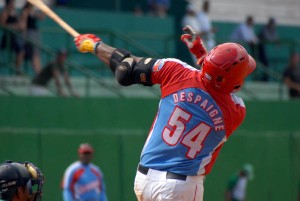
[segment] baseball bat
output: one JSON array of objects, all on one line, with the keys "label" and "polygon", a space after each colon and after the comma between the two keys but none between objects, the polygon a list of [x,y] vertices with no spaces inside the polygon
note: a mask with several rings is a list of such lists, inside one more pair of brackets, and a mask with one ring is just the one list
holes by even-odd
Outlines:
[{"label": "baseball bat", "polygon": [[44,13],[51,18],[58,24],[66,31],[71,35],[74,37],[81,35],[79,33],[70,26],[62,19],[55,13],[41,0],[27,0],[29,3],[33,5],[39,9]]}]

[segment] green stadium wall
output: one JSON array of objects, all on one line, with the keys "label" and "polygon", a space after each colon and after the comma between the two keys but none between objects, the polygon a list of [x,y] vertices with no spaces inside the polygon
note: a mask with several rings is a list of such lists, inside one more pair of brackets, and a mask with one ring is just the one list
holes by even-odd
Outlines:
[{"label": "green stadium wall", "polygon": [[[77,158],[77,148],[80,143],[87,142],[92,143],[96,150],[94,162],[101,167],[105,175],[108,196],[110,201],[135,200],[133,189],[133,183],[139,156],[157,109],[158,99],[121,99],[99,98],[84,99],[62,98],[6,97],[0,97],[0,138],[1,142],[0,153],[0,161],[8,160],[29,161],[36,163],[44,172],[46,179],[44,190],[44,201],[62,201],[62,196],[60,185],[65,168]],[[246,163],[251,163],[255,169],[255,179],[249,183],[248,194],[248,200],[283,201],[289,201],[296,200],[296,195],[300,178],[300,129],[299,120],[300,102],[294,102],[247,102],[247,116],[241,127],[232,135],[224,146],[211,173],[205,181],[205,200],[213,201],[222,200],[227,183],[228,178]]]}]

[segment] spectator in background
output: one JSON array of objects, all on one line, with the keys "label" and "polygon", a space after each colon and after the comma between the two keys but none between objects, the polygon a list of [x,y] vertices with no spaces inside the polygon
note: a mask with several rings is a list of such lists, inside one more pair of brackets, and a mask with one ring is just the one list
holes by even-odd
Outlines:
[{"label": "spectator in background", "polygon": [[58,96],[66,96],[59,78],[63,75],[65,83],[68,88],[71,95],[74,96],[78,97],[77,93],[74,91],[70,81],[68,72],[65,67],[65,61],[67,57],[67,53],[65,49],[61,49],[56,52],[58,53],[57,54],[55,60],[47,64],[33,79],[29,89],[29,94],[35,96],[46,96],[50,94],[48,89],[47,87],[51,79],[54,78]]},{"label": "spectator in background", "polygon": [[289,97],[292,99],[299,99],[300,97],[300,69],[299,64],[300,58],[299,54],[294,52],[290,56],[289,62],[284,72],[283,76],[283,80],[286,86],[288,87],[289,91]]},{"label": "spectator in background", "polygon": [[[17,75],[21,75],[22,73],[22,69],[21,69],[25,53],[24,50],[21,38],[13,34],[11,34],[7,32],[5,32],[2,37],[1,44],[1,49],[9,49],[15,52],[16,57],[15,60],[15,71]],[[5,4],[4,8],[0,14],[0,25],[16,32],[20,32],[21,28],[19,21],[19,18],[15,8],[15,0],[5,0]]]},{"label": "spectator in background", "polygon": [[[22,10],[21,15],[20,21],[25,37],[31,40],[36,42],[40,42],[40,34],[38,28],[38,20],[41,20],[45,18],[45,15],[34,8],[30,3],[26,2]],[[33,69],[36,74],[40,72],[41,68],[40,53],[38,47],[34,46],[30,42],[26,42],[25,45],[25,59],[31,60]]]},{"label": "spectator in background", "polygon": [[257,55],[255,53],[256,44],[257,45],[259,41],[258,38],[255,33],[254,26],[254,18],[251,16],[247,16],[246,21],[238,25],[233,31],[231,35],[231,40],[235,42],[248,44],[251,50],[251,52],[253,55]]},{"label": "spectator in background", "polygon": [[[261,63],[266,67],[268,68],[269,66],[269,61],[265,47],[266,44],[269,43],[277,43],[279,42],[279,38],[278,33],[276,27],[276,23],[275,19],[271,17],[270,19],[269,17],[268,23],[264,26],[263,26],[258,35],[259,39],[258,52],[258,58]],[[268,81],[268,76],[265,72],[260,80],[264,81]]]},{"label": "spectator in background", "polygon": [[216,45],[215,40],[215,36],[216,28],[213,27],[211,21],[209,17],[210,7],[210,2],[207,0],[205,0],[202,5],[202,10],[197,14],[198,22],[200,26],[200,31],[199,33],[202,40],[208,52],[209,51]]},{"label": "spectator in background", "polygon": [[225,200],[228,201],[245,201],[246,199],[246,195],[247,185],[248,181],[253,179],[254,178],[254,174],[253,167],[251,164],[245,164],[243,168],[236,174],[235,174],[230,178],[225,194]]},{"label": "spectator in background", "polygon": [[79,157],[79,161],[76,161],[69,166],[66,170],[64,174],[62,185],[63,191],[63,200],[66,201],[107,201],[105,185],[102,170],[101,172],[100,168],[91,162],[93,157],[94,150],[92,146],[88,143],[84,143],[79,146],[78,153]]},{"label": "spectator in background", "polygon": [[271,17],[272,18],[269,18],[268,22],[261,30],[259,34],[259,38],[262,40],[265,40],[269,42],[273,42],[274,43],[279,42],[279,36],[277,30],[277,26],[275,18]]},{"label": "spectator in background", "polygon": [[[197,16],[197,11],[195,10],[195,6],[191,5],[193,4],[188,4],[186,8],[186,11],[184,17],[183,15],[182,24],[182,28],[186,27],[188,25],[192,27],[196,33],[200,35],[200,30],[201,30],[199,22]],[[197,59],[194,54],[190,53],[191,56],[195,67],[198,66],[197,61]]]},{"label": "spectator in background", "polygon": [[155,16],[162,17],[166,17],[170,6],[170,0],[148,0],[148,2],[147,2],[150,14]]}]

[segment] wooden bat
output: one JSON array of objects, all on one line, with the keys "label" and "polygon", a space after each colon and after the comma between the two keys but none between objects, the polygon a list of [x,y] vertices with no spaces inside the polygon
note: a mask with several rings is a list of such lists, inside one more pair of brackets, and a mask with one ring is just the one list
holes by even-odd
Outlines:
[{"label": "wooden bat", "polygon": [[41,0],[27,0],[29,3],[33,5],[39,9],[44,13],[51,18],[58,24],[66,31],[71,35],[74,37],[81,35],[76,31],[63,20],[55,13]]}]

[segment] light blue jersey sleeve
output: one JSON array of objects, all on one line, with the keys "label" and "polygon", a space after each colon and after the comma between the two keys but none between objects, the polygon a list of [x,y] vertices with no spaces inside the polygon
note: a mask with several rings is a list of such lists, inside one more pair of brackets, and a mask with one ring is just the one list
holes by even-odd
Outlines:
[{"label": "light blue jersey sleeve", "polygon": [[72,188],[71,186],[73,182],[72,181],[74,177],[74,176],[78,170],[80,166],[80,163],[76,162],[72,164],[67,168],[67,169],[64,175],[62,185],[63,193],[62,191],[63,200],[66,201],[75,201],[76,199],[74,197],[74,192],[72,192]]},{"label": "light blue jersey sleeve", "polygon": [[108,201],[106,191],[106,185],[105,183],[103,174],[100,168],[97,167],[98,170],[101,176],[100,179],[101,177],[101,190],[100,201]]},{"label": "light blue jersey sleeve", "polygon": [[63,200],[66,201],[75,201],[71,192],[69,189],[64,189],[63,192]]},{"label": "light blue jersey sleeve", "polygon": [[102,190],[100,198],[100,201],[108,201],[106,193],[106,186],[104,181],[102,177],[102,183],[101,181],[102,185]]}]

